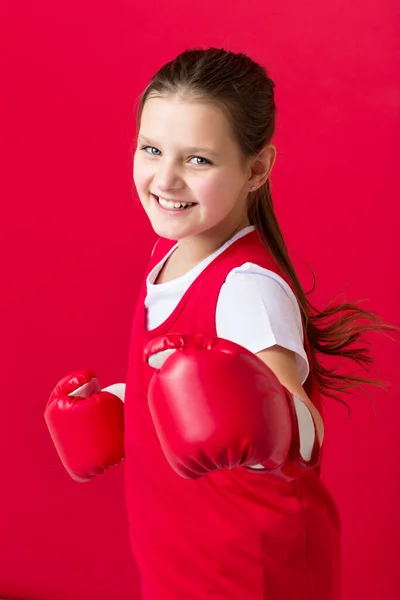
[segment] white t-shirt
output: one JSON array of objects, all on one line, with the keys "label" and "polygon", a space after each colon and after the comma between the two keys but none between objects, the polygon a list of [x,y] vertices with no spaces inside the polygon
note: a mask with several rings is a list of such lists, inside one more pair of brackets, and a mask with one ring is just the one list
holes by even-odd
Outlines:
[{"label": "white t-shirt", "polygon": [[[245,263],[230,272],[221,288],[217,303],[216,314],[216,330],[219,337],[235,342],[255,353],[274,345],[279,345],[295,352],[300,381],[303,385],[309,373],[309,365],[303,344],[304,340],[300,310],[297,300],[287,283],[275,273],[251,263]],[[240,231],[215,252],[183,275],[171,281],[155,285],[154,282],[164,263],[177,246],[177,243],[152,270],[147,277],[145,305],[147,309],[147,329],[152,330],[162,324],[175,309],[183,295],[203,269],[235,241],[254,230],[254,226],[248,226]],[[312,417],[306,405],[293,395],[298,422],[300,441],[300,452],[305,460],[310,460],[315,440],[315,431]],[[262,468],[259,464],[252,468]]]},{"label": "white t-shirt", "polygon": [[[255,354],[276,344],[295,352],[300,381],[304,384],[309,372],[309,365],[303,344],[304,337],[300,309],[296,298],[289,286],[278,274],[252,263],[245,263],[230,272],[221,288],[216,309],[216,330],[218,336],[239,344]],[[200,273],[233,242],[254,230],[254,226],[248,226],[240,231],[220,248],[182,276],[168,282],[154,285],[157,276],[166,260],[176,247],[176,244],[159,263],[150,272],[146,281],[147,289],[145,304],[147,311],[147,329],[154,329],[164,322],[176,307],[185,292]]]}]

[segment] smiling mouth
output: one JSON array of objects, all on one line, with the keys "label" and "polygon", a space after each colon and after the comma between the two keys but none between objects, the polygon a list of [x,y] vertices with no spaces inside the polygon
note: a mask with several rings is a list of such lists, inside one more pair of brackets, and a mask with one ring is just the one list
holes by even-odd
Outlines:
[{"label": "smiling mouth", "polygon": [[186,202],[170,201],[155,195],[156,194],[152,194],[152,195],[159,205],[165,209],[175,211],[183,211],[193,207],[198,203],[192,202]]}]

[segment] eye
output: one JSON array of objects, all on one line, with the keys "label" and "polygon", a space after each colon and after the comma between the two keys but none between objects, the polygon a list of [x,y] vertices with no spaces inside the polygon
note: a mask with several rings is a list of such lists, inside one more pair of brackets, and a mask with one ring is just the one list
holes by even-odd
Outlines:
[{"label": "eye", "polygon": [[194,160],[199,162],[193,163],[201,166],[203,166],[209,164],[213,164],[209,160],[204,158],[204,157],[195,156],[190,159],[192,161]]},{"label": "eye", "polygon": [[143,150],[151,155],[155,156],[159,156],[160,155],[160,151],[157,148],[149,146],[144,146],[140,149]]}]

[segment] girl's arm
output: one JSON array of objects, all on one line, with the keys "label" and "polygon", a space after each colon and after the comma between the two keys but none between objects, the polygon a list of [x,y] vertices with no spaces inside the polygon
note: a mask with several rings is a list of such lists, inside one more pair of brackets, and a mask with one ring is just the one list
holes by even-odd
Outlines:
[{"label": "girl's arm", "polygon": [[314,419],[320,445],[322,445],[324,437],[324,426],[322,418],[319,412],[306,393],[299,379],[298,370],[295,353],[280,346],[276,345],[256,353],[257,355],[274,373],[282,385],[295,396],[299,398],[307,407]]}]

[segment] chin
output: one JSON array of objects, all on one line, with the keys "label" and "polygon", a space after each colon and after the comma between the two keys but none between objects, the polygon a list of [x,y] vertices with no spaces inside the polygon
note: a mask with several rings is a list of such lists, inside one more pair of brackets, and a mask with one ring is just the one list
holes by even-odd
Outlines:
[{"label": "chin", "polygon": [[152,227],[155,233],[162,238],[177,241],[182,239],[188,235],[179,230],[179,228],[175,228],[167,225],[166,222],[162,223],[155,221],[151,223]]}]

